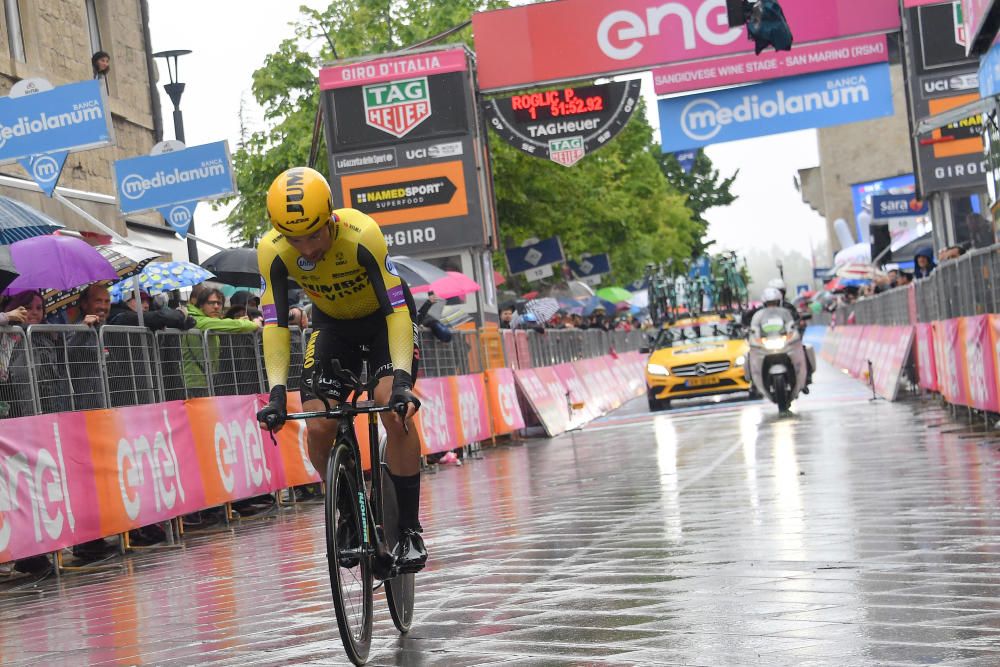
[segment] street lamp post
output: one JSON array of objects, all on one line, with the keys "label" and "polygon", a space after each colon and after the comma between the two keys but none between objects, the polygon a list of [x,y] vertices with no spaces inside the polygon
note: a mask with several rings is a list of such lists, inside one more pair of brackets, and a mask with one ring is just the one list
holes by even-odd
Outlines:
[{"label": "street lamp post", "polygon": [[[164,85],[164,89],[168,95],[173,105],[173,120],[176,140],[184,143],[185,139],[182,113],[180,109],[180,101],[186,85],[179,81],[178,68],[178,57],[191,54],[192,50],[168,50],[152,54],[156,58],[163,58],[167,64],[168,74],[170,82]],[[188,231],[187,243],[189,259],[192,263],[198,264],[198,256],[197,243],[192,236],[195,232],[193,216]]]}]

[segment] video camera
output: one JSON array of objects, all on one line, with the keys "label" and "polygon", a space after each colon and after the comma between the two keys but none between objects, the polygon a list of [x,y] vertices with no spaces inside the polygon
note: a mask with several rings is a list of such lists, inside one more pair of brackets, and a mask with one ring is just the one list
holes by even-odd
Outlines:
[{"label": "video camera", "polygon": [[775,0],[760,0],[753,2],[746,0],[726,0],[729,27],[733,28],[747,25],[748,38],[755,42],[755,52],[758,56],[769,45],[777,51],[790,51],[794,39],[779,3]]}]

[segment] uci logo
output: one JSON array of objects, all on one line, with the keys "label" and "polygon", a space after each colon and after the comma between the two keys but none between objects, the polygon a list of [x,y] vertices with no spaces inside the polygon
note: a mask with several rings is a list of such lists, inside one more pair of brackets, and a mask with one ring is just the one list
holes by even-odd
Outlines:
[{"label": "uci logo", "polygon": [[297,260],[297,265],[301,270],[306,271],[311,271],[317,267],[315,263],[310,261],[304,257],[300,256]]}]

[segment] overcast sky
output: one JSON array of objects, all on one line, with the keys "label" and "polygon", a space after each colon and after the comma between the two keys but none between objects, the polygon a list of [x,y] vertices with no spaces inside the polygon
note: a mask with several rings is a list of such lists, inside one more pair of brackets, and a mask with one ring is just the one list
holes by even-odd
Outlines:
[{"label": "overcast sky", "polygon": [[[180,79],[187,84],[182,101],[186,137],[190,146],[226,139],[234,149],[239,137],[239,113],[241,100],[245,101],[245,119],[250,129],[260,129],[263,118],[250,93],[252,72],[263,64],[266,55],[274,51],[282,40],[294,34],[290,23],[297,19],[300,4],[318,8],[326,5],[326,0],[150,0],[150,29],[154,50],[191,49],[193,53],[180,59]],[[815,131],[806,131],[712,146],[706,151],[724,175],[740,170],[734,189],[739,198],[733,205],[709,211],[710,233],[722,249],[771,251],[774,246],[809,257],[811,244],[819,249],[826,237],[822,219],[802,202],[792,183],[797,169],[818,165]],[[200,204],[196,213],[197,234],[222,245],[229,245],[224,228],[208,224],[222,217],[222,212],[212,212],[208,204]],[[659,127],[650,75],[643,77],[651,124]],[[173,138],[170,101],[160,88],[167,138]],[[167,81],[165,68],[161,67],[161,84]],[[201,251],[206,256],[214,252],[207,247]]]}]

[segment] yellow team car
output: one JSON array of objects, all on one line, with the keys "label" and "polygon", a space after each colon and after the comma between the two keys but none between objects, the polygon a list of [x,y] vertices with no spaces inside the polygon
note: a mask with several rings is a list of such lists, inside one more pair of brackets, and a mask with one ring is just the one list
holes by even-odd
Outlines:
[{"label": "yellow team car", "polygon": [[744,370],[749,348],[747,341],[741,337],[732,319],[724,316],[710,315],[696,318],[682,319],[661,329],[653,342],[646,368],[646,386],[650,411],[670,408],[671,400],[737,392],[753,392]]}]

